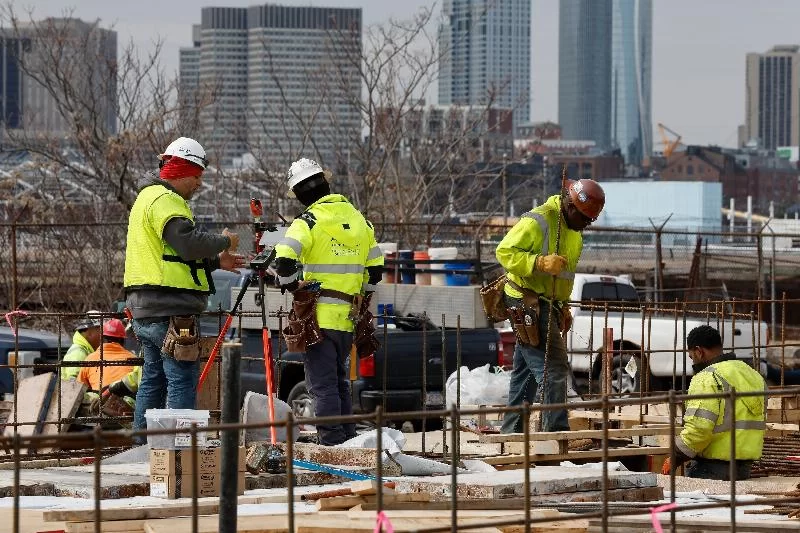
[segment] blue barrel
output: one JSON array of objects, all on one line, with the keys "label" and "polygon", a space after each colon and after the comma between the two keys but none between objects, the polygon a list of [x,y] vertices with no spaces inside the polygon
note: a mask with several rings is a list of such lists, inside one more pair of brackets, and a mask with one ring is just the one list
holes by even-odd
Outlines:
[{"label": "blue barrel", "polygon": [[393,317],[394,313],[393,308],[393,303],[388,303],[384,304],[379,302],[377,305],[377,325],[381,327],[384,323],[383,315],[385,310],[386,316],[386,324],[393,324],[394,322]]},{"label": "blue barrel", "polygon": [[469,274],[453,272],[459,270],[470,270],[470,263],[466,262],[453,262],[445,264],[446,276],[446,284],[449,286],[468,286],[470,283],[470,278]]},{"label": "blue barrel", "polygon": [[400,250],[398,253],[398,260],[400,261],[401,273],[401,284],[415,284],[415,264],[413,258],[413,250]]}]

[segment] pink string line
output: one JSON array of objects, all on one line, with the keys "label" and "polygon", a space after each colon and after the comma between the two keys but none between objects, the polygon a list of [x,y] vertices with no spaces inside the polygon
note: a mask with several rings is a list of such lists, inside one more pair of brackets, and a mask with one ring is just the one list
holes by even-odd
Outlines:
[{"label": "pink string line", "polygon": [[661,524],[657,515],[658,513],[668,511],[678,507],[676,503],[671,503],[663,505],[657,507],[651,508],[651,522],[654,529],[656,533],[663,533],[663,530]]},{"label": "pink string line", "polygon": [[376,525],[373,533],[381,533],[383,527],[385,526],[385,533],[394,533],[393,527],[387,515],[382,511],[377,513],[376,520]]},{"label": "pink string line", "polygon": [[7,313],[4,315],[5,319],[12,331],[16,339],[17,334],[13,324],[11,318],[18,315],[23,317],[28,315],[28,313],[24,311],[20,310],[16,310]]}]

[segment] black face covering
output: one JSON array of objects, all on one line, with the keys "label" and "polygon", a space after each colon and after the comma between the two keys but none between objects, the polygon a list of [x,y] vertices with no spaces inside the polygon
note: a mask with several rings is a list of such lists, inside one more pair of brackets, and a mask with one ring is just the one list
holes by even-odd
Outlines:
[{"label": "black face covering", "polygon": [[321,198],[330,194],[330,186],[324,178],[323,174],[318,174],[302,182],[292,189],[297,199],[305,206],[309,206]]}]

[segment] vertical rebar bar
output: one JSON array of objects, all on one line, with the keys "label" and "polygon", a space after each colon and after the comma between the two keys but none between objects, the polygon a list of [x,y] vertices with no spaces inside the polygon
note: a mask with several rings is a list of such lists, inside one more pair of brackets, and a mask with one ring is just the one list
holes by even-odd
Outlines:
[{"label": "vertical rebar bar", "polygon": [[785,341],[786,321],[786,294],[785,290],[782,294],[781,330],[781,359],[780,386],[782,389],[785,385],[785,349],[786,345]]},{"label": "vertical rebar bar", "polygon": [[725,401],[730,402],[729,412],[731,413],[730,442],[729,477],[729,482],[730,486],[729,490],[731,507],[730,511],[731,519],[731,531],[736,532],[736,488],[737,472],[736,449],[736,427],[737,423],[736,416],[736,391],[735,387],[731,387],[729,391],[729,396]]},{"label": "vertical rebar bar", "polygon": [[[444,328],[445,322],[445,315],[443,312],[442,317],[441,342],[441,348],[440,352],[441,360],[442,386],[442,405],[444,409],[448,405],[447,400],[446,382],[447,380],[446,367],[447,345],[446,333]],[[447,448],[446,444],[447,440],[446,435],[447,425],[443,419],[442,421],[442,458],[446,463],[447,457]],[[458,432],[458,426],[451,427],[451,431]],[[455,450],[450,450],[451,460]],[[456,386],[460,386],[459,382]]]},{"label": "vertical rebar bar", "polygon": [[603,433],[602,440],[602,475],[601,480],[602,502],[602,532],[608,531],[609,506],[608,503],[608,464],[609,414],[609,403],[608,392],[601,395],[602,421],[602,429]]},{"label": "vertical rebar bar", "polygon": [[687,378],[686,355],[687,346],[686,345],[686,338],[688,333],[687,328],[687,305],[684,301],[682,311],[683,315],[682,336],[682,354],[681,358],[682,362],[682,368],[681,391],[683,392],[687,391],[687,384],[686,382]]},{"label": "vertical rebar bar", "polygon": [[[594,316],[595,306],[592,299],[590,307],[589,337],[588,341],[589,361],[588,390],[590,397],[594,393],[592,385],[593,385],[593,377],[595,369],[595,364],[596,360],[595,357],[593,333],[594,331]],[[602,367],[602,360],[601,365]]]},{"label": "vertical rebar bar", "polygon": [[674,304],[674,336],[673,340],[672,377],[672,381],[671,388],[674,389],[676,388],[677,378],[677,362],[678,352],[677,348],[678,342],[678,300],[676,297]]},{"label": "vertical rebar bar", "polygon": [[524,477],[523,485],[524,501],[525,533],[530,533],[531,505],[530,496],[530,447],[531,443],[530,438],[530,405],[527,400],[523,402],[522,411],[522,416],[524,439],[523,459]]},{"label": "vertical rebar bar", "polygon": [[94,460],[93,470],[94,494],[94,527],[95,533],[101,533],[101,527],[102,523],[101,516],[101,500],[102,496],[101,479],[102,443],[102,431],[100,425],[95,425],[93,432]]},{"label": "vertical rebar bar", "polygon": [[192,510],[191,529],[192,533],[198,533],[199,527],[199,511],[198,507],[199,487],[199,463],[198,459],[199,451],[197,445],[197,426],[196,422],[192,422],[190,427],[191,449],[192,482],[191,487],[191,506]]},{"label": "vertical rebar bar", "polygon": [[[461,408],[460,385],[460,371],[462,360],[462,347],[461,316],[459,313],[456,317],[456,357],[457,379],[457,393],[456,404],[459,409]],[[460,428],[457,434],[457,443],[458,445],[453,452],[456,462],[460,462]]]},{"label": "vertical rebar bar", "polygon": [[[421,375],[422,379],[421,388],[421,407],[423,412],[427,411],[427,374],[428,334],[426,325],[427,319],[423,324],[423,333],[421,356]],[[421,422],[421,452],[423,457],[427,455],[426,448],[426,438],[427,418],[423,415]],[[442,315],[442,331],[444,331],[444,315]],[[446,445],[443,441],[443,454]]]},{"label": "vertical rebar bar", "polygon": [[[389,359],[388,354],[389,350],[388,345],[388,318],[389,316],[385,305],[384,304],[383,317],[383,343],[381,348],[383,352],[382,367],[382,396],[381,405],[385,412],[387,406],[387,398],[388,366]],[[425,333],[423,330],[423,344],[425,341]]]},{"label": "vertical rebar bar", "polygon": [[[457,515],[458,507],[458,488],[457,481],[458,463],[455,461],[451,461],[451,532],[454,533],[458,531]],[[450,411],[451,423],[452,427],[457,427],[459,416],[458,408],[453,404]],[[451,432],[451,445],[454,449],[456,445],[456,439],[455,435],[457,431]]]},{"label": "vertical rebar bar", "polygon": [[294,471],[293,467],[294,423],[294,416],[292,410],[289,408],[286,418],[286,464],[287,479],[288,521],[288,529],[289,533],[294,533],[294,521],[295,517],[294,508]]},{"label": "vertical rebar bar", "polygon": [[383,437],[382,430],[383,416],[383,411],[381,407],[377,405],[375,412],[375,418],[377,431],[376,434],[376,471],[377,485],[376,504],[378,513],[382,512],[383,508],[383,469],[382,465],[383,453]]},{"label": "vertical rebar bar", "polygon": [[[674,505],[676,497],[676,485],[675,474],[677,469],[676,464],[675,438],[681,438],[675,436],[676,418],[676,402],[675,391],[673,387],[668,393],[668,398],[670,437],[669,455],[670,467],[669,479],[670,489],[670,503]],[[670,524],[671,532],[674,533],[676,529],[675,516],[674,509],[670,509]]]},{"label": "vertical rebar bar", "polygon": [[14,454],[13,455],[14,472],[13,479],[13,502],[12,519],[13,533],[20,533],[20,485],[21,463],[21,438],[19,434],[16,430],[16,426],[14,426],[14,432],[12,438]]},{"label": "vertical rebar bar", "polygon": [[[220,483],[221,487],[219,505],[219,533],[233,533],[237,532],[238,490],[238,447],[239,441],[237,429],[228,429],[221,432],[221,470]],[[239,423],[241,344],[233,343],[223,344],[222,352],[223,358],[222,362],[223,386],[224,392],[222,396],[221,415],[221,424],[234,424]]]}]

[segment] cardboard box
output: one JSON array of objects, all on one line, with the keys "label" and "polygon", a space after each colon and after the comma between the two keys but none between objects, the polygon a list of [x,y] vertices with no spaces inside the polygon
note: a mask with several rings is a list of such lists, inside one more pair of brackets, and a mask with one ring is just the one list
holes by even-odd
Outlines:
[{"label": "cardboard box", "polygon": [[[176,476],[189,475],[193,473],[192,462],[192,449],[179,450],[169,449],[150,449],[150,474]],[[196,452],[198,469],[198,473],[219,473],[221,464],[221,448],[198,448]],[[245,472],[246,447],[239,447],[238,460],[238,472]]]},{"label": "cardboard box", "polygon": [[[192,497],[193,475],[183,475],[179,476],[154,474],[150,476],[150,496],[171,499]],[[197,481],[198,497],[204,497],[219,496],[221,489],[221,473],[198,473],[196,477]],[[246,473],[238,472],[238,479],[237,494],[244,494]]]}]

